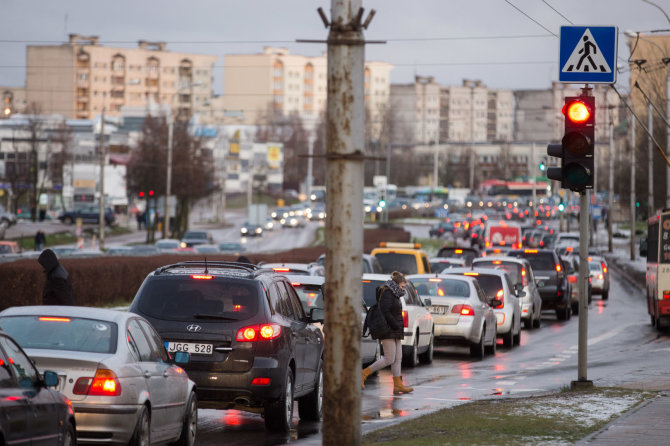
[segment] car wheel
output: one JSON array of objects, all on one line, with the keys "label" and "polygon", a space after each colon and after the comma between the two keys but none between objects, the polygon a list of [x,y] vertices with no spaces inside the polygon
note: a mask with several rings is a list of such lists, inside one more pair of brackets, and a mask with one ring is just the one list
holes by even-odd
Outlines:
[{"label": "car wheel", "polygon": [[517,332],[514,336],[513,342],[516,346],[520,345],[521,332],[521,328],[519,325],[519,329]]},{"label": "car wheel", "polygon": [[579,314],[579,303],[573,303],[571,306],[571,308],[572,314],[577,315]]},{"label": "car wheel", "polygon": [[264,415],[265,424],[267,429],[273,431],[288,433],[291,427],[293,414],[293,400],[294,388],[292,370],[288,368],[286,381],[283,394],[279,400],[275,402],[265,404]]},{"label": "car wheel", "polygon": [[66,224],[73,224],[74,221],[72,217],[66,217],[64,218],[63,219],[63,223]]},{"label": "car wheel", "polygon": [[557,320],[561,321],[565,321],[567,317],[566,310],[565,308],[557,308],[555,311],[557,319]]},{"label": "car wheel", "polygon": [[484,341],[486,326],[484,325],[482,329],[482,334],[481,332],[480,340],[476,343],[471,343],[470,348],[470,353],[473,358],[480,360],[484,358],[485,352],[484,345]]},{"label": "car wheel", "polygon": [[512,348],[514,343],[514,335],[512,331],[513,326],[512,328],[511,326],[509,332],[505,333],[502,338],[503,340],[503,346],[506,348]]},{"label": "car wheel", "polygon": [[75,429],[73,424],[68,422],[61,438],[60,446],[76,446],[76,438]]},{"label": "car wheel", "polygon": [[650,320],[652,328],[653,326],[654,328],[656,324],[656,320],[654,316],[654,315],[650,315]]},{"label": "car wheel", "polygon": [[323,373],[320,366],[317,375],[317,381],[313,390],[313,391],[306,396],[299,399],[298,406],[300,419],[310,421],[320,421],[322,416],[323,386]]},{"label": "car wheel", "polygon": [[605,291],[601,294],[602,300],[608,300],[609,296],[609,290]]},{"label": "car wheel", "polygon": [[173,444],[179,446],[194,446],[196,438],[198,417],[197,406],[197,398],[195,392],[192,391],[187,403],[180,437],[178,441]]},{"label": "car wheel", "polygon": [[406,358],[403,354],[403,358],[406,366],[411,367],[415,367],[419,364],[418,353],[419,336],[419,332],[417,331],[414,337],[414,342],[410,348],[409,353]]},{"label": "car wheel", "polygon": [[497,333],[495,333],[493,337],[492,345],[488,346],[485,347],[485,353],[495,356],[497,348]]},{"label": "car wheel", "polygon": [[432,363],[433,359],[434,351],[434,333],[431,333],[431,336],[429,344],[428,349],[427,351],[419,355],[419,361],[424,364],[428,364]]},{"label": "car wheel", "polygon": [[534,315],[532,312],[527,319],[523,319],[523,323],[524,329],[530,329],[533,327],[534,321]]},{"label": "car wheel", "polygon": [[533,328],[537,329],[541,327],[541,312],[533,322]]},{"label": "car wheel", "polygon": [[129,443],[130,446],[150,446],[151,442],[150,433],[151,433],[150,426],[150,419],[148,411],[146,407],[143,407],[139,417],[135,432]]}]

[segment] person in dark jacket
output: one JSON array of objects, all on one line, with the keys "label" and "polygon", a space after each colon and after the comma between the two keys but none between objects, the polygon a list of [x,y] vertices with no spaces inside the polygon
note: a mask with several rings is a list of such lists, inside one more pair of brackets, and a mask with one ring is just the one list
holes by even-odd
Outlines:
[{"label": "person in dark jacket", "polygon": [[365,381],[370,374],[390,365],[394,384],[393,391],[395,395],[412,392],[413,388],[404,386],[402,382],[401,370],[402,352],[402,341],[404,337],[404,326],[401,297],[405,294],[406,280],[402,273],[394,271],[390,278],[381,288],[377,296],[379,308],[387,322],[390,330],[388,335],[381,339],[384,355],[370,366],[362,370],[362,377],[361,384],[363,390]]},{"label": "person in dark jacket", "polygon": [[69,275],[59,262],[54,252],[50,249],[46,249],[39,256],[38,261],[43,268],[46,276],[46,280],[43,291],[42,301],[43,305],[75,305],[74,295]]},{"label": "person in dark jacket", "polygon": [[38,230],[34,238],[35,248],[36,251],[42,251],[46,242],[46,238],[44,233],[43,230]]}]

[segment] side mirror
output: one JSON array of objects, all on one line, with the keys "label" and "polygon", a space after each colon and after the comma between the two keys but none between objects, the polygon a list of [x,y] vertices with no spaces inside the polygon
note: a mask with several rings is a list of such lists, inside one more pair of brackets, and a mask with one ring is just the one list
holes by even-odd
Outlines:
[{"label": "side mirror", "polygon": [[431,306],[432,304],[432,300],[430,298],[427,298],[423,299],[423,302],[425,306]]},{"label": "side mirror", "polygon": [[518,293],[522,291],[524,287],[522,283],[516,283],[514,286],[514,290]]},{"label": "side mirror", "polygon": [[324,309],[320,308],[312,308],[309,313],[310,322],[313,323],[324,323],[325,319],[325,313]]},{"label": "side mirror", "polygon": [[175,352],[174,357],[174,363],[177,364],[188,364],[190,361],[190,353],[186,352],[180,351],[179,352]]},{"label": "side mirror", "polygon": [[525,297],[527,295],[525,291],[521,290],[519,290],[516,292],[516,296],[520,298]]},{"label": "side mirror", "polygon": [[56,373],[52,371],[45,371],[44,374],[43,379],[45,387],[57,387],[59,380],[57,373]]}]

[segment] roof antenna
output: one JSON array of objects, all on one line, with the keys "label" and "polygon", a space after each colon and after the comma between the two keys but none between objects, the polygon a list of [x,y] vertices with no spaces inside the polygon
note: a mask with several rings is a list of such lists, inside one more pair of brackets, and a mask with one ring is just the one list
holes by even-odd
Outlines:
[{"label": "roof antenna", "polygon": [[208,274],[208,271],[207,260],[206,256],[204,257],[205,261],[205,269],[204,274]]}]

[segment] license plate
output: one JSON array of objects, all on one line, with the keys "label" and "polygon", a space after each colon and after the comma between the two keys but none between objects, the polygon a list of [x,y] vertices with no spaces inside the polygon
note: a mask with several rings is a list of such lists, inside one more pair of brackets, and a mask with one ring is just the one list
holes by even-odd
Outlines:
[{"label": "license plate", "polygon": [[444,306],[431,306],[430,308],[430,312],[434,314],[446,314],[448,309],[448,307]]},{"label": "license plate", "polygon": [[180,352],[187,352],[191,354],[198,355],[213,355],[213,345],[211,344],[194,343],[172,342],[166,342],[166,347],[169,353]]}]

